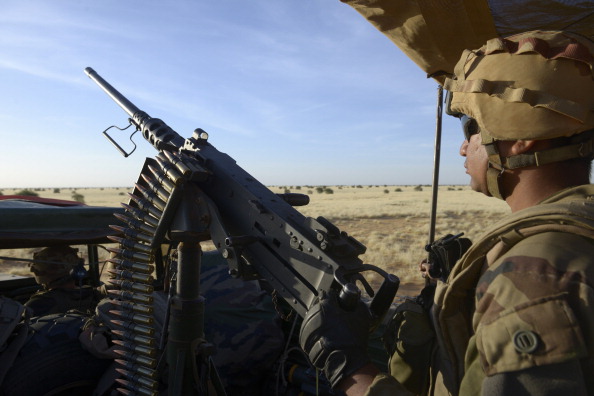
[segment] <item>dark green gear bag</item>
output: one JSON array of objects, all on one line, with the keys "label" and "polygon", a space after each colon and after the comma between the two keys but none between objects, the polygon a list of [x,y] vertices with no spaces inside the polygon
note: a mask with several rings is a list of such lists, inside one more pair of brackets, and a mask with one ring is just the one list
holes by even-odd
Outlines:
[{"label": "dark green gear bag", "polygon": [[29,316],[24,306],[18,302],[6,297],[0,296],[0,384],[1,384],[21,348],[25,344],[28,334],[28,328]]}]

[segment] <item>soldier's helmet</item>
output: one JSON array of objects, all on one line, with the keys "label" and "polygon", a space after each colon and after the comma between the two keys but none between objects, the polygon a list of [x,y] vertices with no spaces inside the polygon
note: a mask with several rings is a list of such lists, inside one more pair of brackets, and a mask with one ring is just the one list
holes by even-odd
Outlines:
[{"label": "soldier's helmet", "polygon": [[[531,31],[505,38],[492,39],[479,49],[464,51],[455,68],[454,77],[445,81],[444,88],[451,93],[448,106],[450,114],[464,115],[475,120],[489,156],[490,171],[500,174],[502,170],[549,163],[576,158],[592,159],[593,152],[591,131],[594,127],[594,42],[580,35],[558,31]],[[530,159],[508,157],[503,159],[496,150],[495,140],[543,140],[564,137],[568,139],[557,139],[554,149],[538,153]],[[494,196],[498,196],[497,187],[491,182],[488,189]]]},{"label": "soldier's helmet", "polygon": [[31,265],[31,272],[33,272],[37,283],[47,287],[53,282],[69,278],[72,269],[79,263],[78,250],[69,246],[52,246],[40,250],[34,253],[33,257],[34,261]]}]

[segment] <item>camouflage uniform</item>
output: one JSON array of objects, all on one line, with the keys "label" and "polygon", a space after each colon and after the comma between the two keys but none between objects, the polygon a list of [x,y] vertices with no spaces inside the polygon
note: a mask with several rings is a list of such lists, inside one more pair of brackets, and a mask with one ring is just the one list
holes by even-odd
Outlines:
[{"label": "camouflage uniform", "polygon": [[[263,387],[284,347],[284,335],[278,315],[273,305],[270,295],[261,289],[257,281],[245,281],[233,278],[229,275],[227,261],[217,252],[207,252],[202,255],[200,288],[201,294],[206,300],[204,316],[204,339],[217,347],[212,359],[225,389],[228,395],[254,396],[263,394]],[[115,348],[92,333],[96,330],[88,329],[81,340],[86,349],[98,357],[105,358],[119,357],[110,350]],[[153,293],[155,339],[159,339],[167,314],[167,295],[160,291]],[[102,326],[111,327],[109,310],[119,308],[106,298],[97,306],[97,315],[88,322],[98,328]]]},{"label": "camouflage uniform", "polygon": [[217,346],[217,352],[212,358],[229,395],[262,395],[261,385],[264,379],[281,353],[284,345],[284,335],[282,331],[279,318],[274,308],[270,295],[263,291],[256,281],[245,281],[233,278],[228,273],[228,264],[217,252],[204,254],[202,262],[201,288],[206,299],[205,316],[205,338]]},{"label": "camouflage uniform", "polygon": [[42,316],[60,313],[64,313],[70,310],[75,310],[85,314],[92,314],[99,301],[106,296],[99,290],[88,286],[84,286],[71,289],[65,289],[59,288],[46,291],[40,291],[32,296],[25,304],[32,312],[32,316]]},{"label": "camouflage uniform", "polygon": [[[431,314],[437,340],[429,372],[431,384],[425,393],[434,395],[513,394],[594,394],[594,297],[594,256],[594,185],[584,185],[559,192],[536,206],[519,211],[493,227],[462,258],[454,268],[448,282],[438,285]],[[407,394],[402,385],[387,375],[379,375],[367,393],[371,396]],[[401,383],[407,383],[403,372],[392,372]],[[407,356],[393,356],[397,361]]]}]

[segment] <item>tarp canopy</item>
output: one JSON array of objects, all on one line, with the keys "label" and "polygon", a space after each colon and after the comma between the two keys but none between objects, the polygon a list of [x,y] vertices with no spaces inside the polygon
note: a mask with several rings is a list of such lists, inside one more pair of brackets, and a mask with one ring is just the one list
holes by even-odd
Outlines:
[{"label": "tarp canopy", "polygon": [[489,39],[497,37],[506,37],[514,34],[532,30],[564,30],[583,35],[594,40],[594,1],[563,0],[376,0],[341,0],[354,8],[392,41],[427,74],[443,82],[443,74],[451,74],[464,49],[475,49],[481,47]]},{"label": "tarp canopy", "polygon": [[78,202],[23,196],[0,196],[0,248],[4,249],[17,248],[42,247],[61,244],[77,245],[82,244],[108,243],[107,235],[117,235],[118,233],[110,228],[109,225],[124,225],[112,214],[124,212],[123,208],[87,206]]}]

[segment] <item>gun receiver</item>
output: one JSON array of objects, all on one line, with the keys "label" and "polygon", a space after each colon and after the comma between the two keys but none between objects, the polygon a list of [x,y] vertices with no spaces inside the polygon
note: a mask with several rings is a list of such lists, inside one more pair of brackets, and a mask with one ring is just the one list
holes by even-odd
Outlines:
[{"label": "gun receiver", "polygon": [[[366,247],[321,216],[316,219],[304,216],[289,203],[292,199],[275,194],[236,164],[234,159],[219,151],[208,142],[208,134],[200,129],[195,130],[191,138],[184,139],[160,119],[153,118],[139,109],[89,67],[84,71],[96,83],[131,117],[131,121],[151,145],[161,152],[157,158],[174,158],[180,163],[173,171],[181,173],[184,168],[203,170],[199,172],[189,172],[189,181],[200,189],[201,202],[208,202],[209,238],[228,261],[231,275],[247,279],[262,278],[268,281],[298,314],[304,315],[321,291],[338,290],[343,298],[344,307],[348,309],[354,297],[360,298],[359,288],[352,289],[356,280],[361,281],[372,298],[370,308],[373,316],[380,320],[389,307],[396,293],[399,282],[398,278],[377,267],[363,263],[358,256],[365,252]],[[374,293],[361,275],[362,271],[373,271],[385,278],[378,292]],[[301,205],[304,199],[296,199]]]}]

